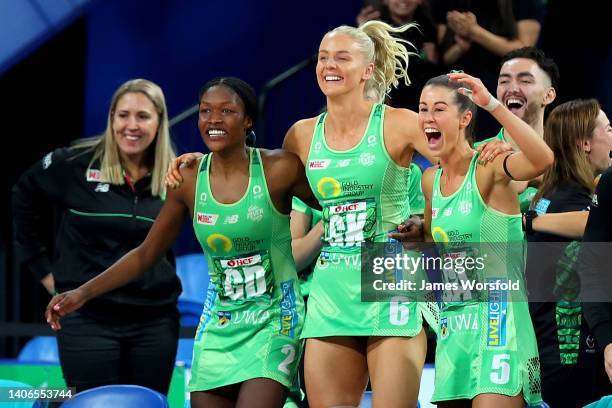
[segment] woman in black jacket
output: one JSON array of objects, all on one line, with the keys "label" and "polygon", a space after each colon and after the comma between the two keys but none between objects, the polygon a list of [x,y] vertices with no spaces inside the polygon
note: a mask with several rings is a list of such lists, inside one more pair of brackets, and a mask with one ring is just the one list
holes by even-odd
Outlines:
[{"label": "woman in black jacket", "polygon": [[[76,142],[73,146],[52,151],[22,175],[13,190],[13,207],[17,248],[26,264],[51,293],[74,289],[100,273],[144,240],[163,204],[165,172],[174,155],[169,136],[167,111],[163,92],[155,83],[142,79],[135,79],[122,84],[112,97],[106,130],[101,136]],[[58,333],[59,355],[66,384],[80,391],[107,384],[138,384],[167,394],[174,365],[179,325],[176,302],[182,288],[175,273],[173,256],[170,252],[138,280],[93,301],[63,321],[63,330]],[[61,211],[61,219],[55,241],[57,246],[52,254],[43,239],[45,213],[53,206]]]},{"label": "woman in black jacket", "polygon": [[[575,269],[580,242],[551,231],[534,233],[527,224],[529,245],[526,274],[531,303],[530,312],[537,338],[541,365],[542,397],[551,406],[582,406],[606,393],[597,386],[602,373],[599,367],[601,356],[596,350],[592,332],[585,321],[586,299],[579,297],[580,281]],[[549,116],[545,126],[544,139],[554,152],[555,158],[553,165],[544,174],[543,180],[532,202],[532,210],[525,215],[533,224],[533,218],[540,215],[589,210],[596,176],[609,167],[612,147],[612,133],[609,128],[609,121],[595,99],[569,101],[555,108]]]}]

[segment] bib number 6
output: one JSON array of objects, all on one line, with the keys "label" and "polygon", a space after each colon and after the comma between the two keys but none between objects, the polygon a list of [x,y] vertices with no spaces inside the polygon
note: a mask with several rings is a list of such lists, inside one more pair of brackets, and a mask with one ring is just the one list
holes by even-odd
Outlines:
[{"label": "bib number 6", "polygon": [[389,320],[391,324],[397,326],[401,326],[405,325],[408,321],[410,316],[410,310],[408,306],[409,303],[408,298],[401,296],[396,296],[391,298],[390,302],[389,311]]}]

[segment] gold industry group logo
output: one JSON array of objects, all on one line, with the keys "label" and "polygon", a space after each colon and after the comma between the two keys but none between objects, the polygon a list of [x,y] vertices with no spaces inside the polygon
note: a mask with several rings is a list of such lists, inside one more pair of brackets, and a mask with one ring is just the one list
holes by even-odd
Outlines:
[{"label": "gold industry group logo", "polygon": [[217,252],[222,246],[224,252],[229,252],[232,248],[233,245],[231,240],[226,236],[222,234],[217,233],[213,233],[208,237],[206,242],[208,246],[213,252]]},{"label": "gold industry group logo", "polygon": [[339,182],[335,179],[331,177],[327,176],[320,179],[317,184],[317,190],[323,198],[331,198],[339,196],[341,193],[341,186]]},{"label": "gold industry group logo", "polygon": [[450,242],[447,233],[440,227],[438,226],[433,228],[431,232],[434,242],[446,242],[444,243]]}]

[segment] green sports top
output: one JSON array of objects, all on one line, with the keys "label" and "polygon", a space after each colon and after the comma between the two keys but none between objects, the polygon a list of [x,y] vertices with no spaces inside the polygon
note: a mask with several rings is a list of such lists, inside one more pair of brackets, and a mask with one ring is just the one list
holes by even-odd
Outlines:
[{"label": "green sports top", "polygon": [[423,215],[425,207],[425,201],[424,196],[421,185],[422,173],[421,169],[417,164],[413,162],[410,167],[410,173],[408,189],[408,197],[411,215]]},{"label": "green sports top", "polygon": [[[538,190],[534,187],[529,186],[519,194],[519,203],[522,213],[528,210],[534,197]],[[497,135],[483,140],[479,142],[474,143],[474,149],[481,145],[489,142],[493,140],[497,140],[506,141],[504,134],[504,128],[502,127]]]},{"label": "green sports top", "polygon": [[210,164],[214,157],[213,153],[207,154],[202,158],[197,179],[193,220],[194,232],[209,260],[209,273],[220,301],[226,311],[242,308],[252,302],[260,304],[270,304],[292,296],[291,305],[286,311],[292,316],[289,320],[292,330],[297,321],[295,293],[297,289],[297,277],[291,250],[291,240],[288,215],[282,214],[275,208],[269,195],[259,151],[255,149],[250,149],[250,174],[249,183],[245,193],[238,201],[232,204],[223,204],[214,199],[209,180]]},{"label": "green sports top", "polygon": [[[440,179],[443,172],[442,167],[436,171],[432,191],[432,210],[431,233],[435,242],[447,243],[445,253],[451,252],[455,255],[477,257],[485,253],[485,258],[482,262],[484,269],[466,274],[468,278],[474,277],[481,281],[498,278],[517,280],[521,282],[520,288],[524,289],[523,274],[523,264],[524,260],[523,245],[522,218],[520,214],[508,215],[492,208],[484,202],[477,187],[476,174],[478,153],[475,153],[470,163],[466,176],[457,191],[448,196],[443,196],[440,189]],[[461,300],[476,300],[473,293],[460,294]],[[458,295],[450,292],[444,292],[449,296]],[[445,272],[455,275],[452,269]],[[458,275],[457,279],[463,278]]]},{"label": "green sports top", "polygon": [[306,165],[306,172],[310,185],[322,208],[322,218],[324,225],[323,252],[359,253],[361,243],[367,241],[386,242],[388,232],[396,228],[409,215],[410,210],[406,197],[406,189],[411,171],[396,164],[389,155],[384,145],[383,132],[385,105],[374,103],[366,130],[360,141],[352,148],[341,152],[328,147],[325,139],[324,126],[327,113],[321,114],[317,121]]},{"label": "green sports top", "polygon": [[[292,210],[305,214],[311,218],[309,229],[310,231],[321,219],[321,210],[313,209],[297,197],[294,196],[292,202]],[[316,260],[302,270],[298,272],[301,292],[304,297],[308,296],[310,292],[310,288],[313,277],[313,272]]]}]

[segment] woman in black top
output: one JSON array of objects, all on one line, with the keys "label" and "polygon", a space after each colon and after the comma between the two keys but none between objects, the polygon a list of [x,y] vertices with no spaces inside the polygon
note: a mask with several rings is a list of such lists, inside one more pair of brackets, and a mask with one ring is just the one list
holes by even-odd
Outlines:
[{"label": "woman in black top", "polygon": [[[13,189],[13,205],[17,247],[25,263],[45,285],[50,292],[71,290],[99,274],[143,241],[159,212],[165,192],[164,175],[174,155],[169,136],[167,112],[163,92],[155,83],[137,78],[121,85],[112,98],[106,130],[100,137],[79,141],[69,148],[56,149],[28,170],[19,180]],[[169,253],[140,279],[93,301],[63,321],[63,329],[58,334],[60,360],[67,385],[80,391],[98,386],[118,383],[142,385],[167,394],[174,365],[179,325],[176,303],[182,287],[175,273],[173,253]],[[45,245],[43,235],[46,210],[55,206],[61,211],[61,220],[55,240],[57,244],[53,254]]]},{"label": "woman in black top", "polygon": [[[584,302],[584,316],[595,337],[598,350],[603,353],[603,367],[608,377],[607,394],[612,394],[611,388],[612,378],[612,282],[610,278],[609,258],[610,254],[608,250],[612,241],[612,168],[609,168],[601,177],[591,204],[591,209],[585,230],[581,252],[580,273],[582,283],[588,290],[593,292],[593,299],[599,302]],[[608,122],[607,129],[612,135],[612,129]],[[597,369],[601,371],[601,361],[599,361]]]},{"label": "woman in black top", "polygon": [[[542,397],[551,406],[581,406],[598,398],[599,391],[596,386],[596,374],[601,356],[595,348],[594,339],[582,317],[582,303],[578,301],[580,282],[574,268],[581,242],[550,233],[538,232],[526,235],[530,243],[526,274],[531,303],[530,310],[539,347],[542,381]],[[532,210],[537,214],[528,214],[528,218],[542,214],[576,211],[588,211],[594,187],[594,177],[609,167],[612,147],[612,134],[609,130],[609,121],[597,102],[591,99],[570,101],[559,106],[552,111],[545,126],[544,138],[555,154],[555,162],[546,173],[537,193],[532,202]]]}]

